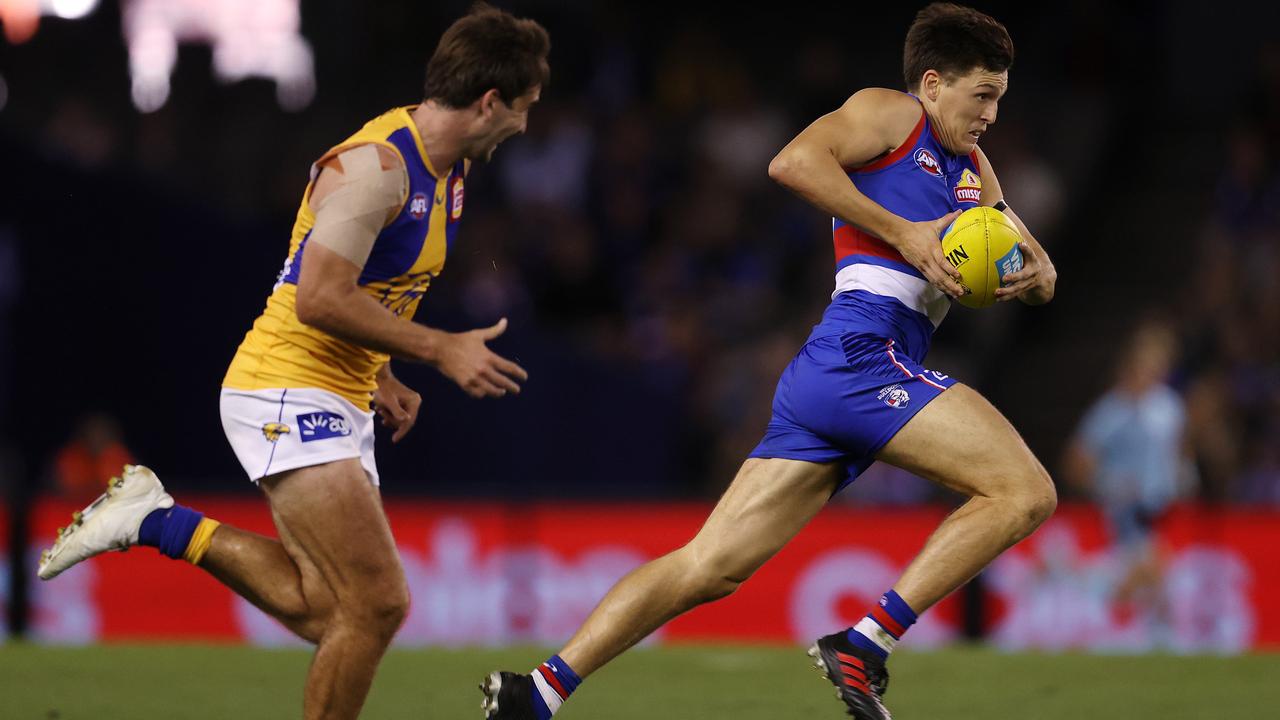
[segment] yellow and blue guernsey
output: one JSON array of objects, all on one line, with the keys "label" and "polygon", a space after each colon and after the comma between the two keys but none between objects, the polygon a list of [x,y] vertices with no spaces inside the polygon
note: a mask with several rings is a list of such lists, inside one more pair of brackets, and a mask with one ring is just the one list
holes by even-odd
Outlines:
[{"label": "yellow and blue guernsey", "polygon": [[351,147],[375,143],[396,152],[407,170],[408,186],[398,215],[380,231],[358,281],[360,288],[402,319],[410,321],[432,280],[441,272],[458,228],[463,207],[466,160],[461,160],[442,174],[432,167],[408,108],[397,108],[376,118],[315,162],[293,228],[288,257],[264,309],[240,345],[223,381],[223,387],[245,391],[281,388],[315,388],[335,393],[367,411],[376,385],[375,374],[390,356],[343,341],[299,321],[296,312],[297,281],[315,218],[308,202],[322,163]]}]

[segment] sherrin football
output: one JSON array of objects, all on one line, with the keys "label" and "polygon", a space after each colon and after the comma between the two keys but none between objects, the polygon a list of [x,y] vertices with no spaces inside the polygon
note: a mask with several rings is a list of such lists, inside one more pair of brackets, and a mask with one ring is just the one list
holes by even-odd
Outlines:
[{"label": "sherrin football", "polygon": [[961,284],[971,292],[957,299],[960,304],[973,308],[985,308],[995,303],[995,291],[1002,286],[1001,277],[1023,269],[1023,257],[1018,245],[1022,239],[1015,225],[1005,214],[991,207],[975,207],[962,213],[944,233],[941,240],[943,253],[948,262],[962,275]]}]

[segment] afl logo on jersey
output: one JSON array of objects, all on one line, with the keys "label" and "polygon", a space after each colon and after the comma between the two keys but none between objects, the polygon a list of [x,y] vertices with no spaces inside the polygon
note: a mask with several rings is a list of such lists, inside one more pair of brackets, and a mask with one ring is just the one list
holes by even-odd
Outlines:
[{"label": "afl logo on jersey", "polygon": [[916,163],[922,170],[935,177],[942,177],[942,169],[936,157],[926,148],[921,148],[914,154],[914,159]]},{"label": "afl logo on jersey", "polygon": [[462,176],[458,176],[453,179],[450,192],[451,198],[449,220],[454,221],[460,219],[462,213],[465,193],[464,188],[464,182]]},{"label": "afl logo on jersey", "polygon": [[411,197],[409,204],[409,214],[416,220],[421,220],[427,215],[429,207],[429,201],[427,197],[424,193],[418,192]]}]

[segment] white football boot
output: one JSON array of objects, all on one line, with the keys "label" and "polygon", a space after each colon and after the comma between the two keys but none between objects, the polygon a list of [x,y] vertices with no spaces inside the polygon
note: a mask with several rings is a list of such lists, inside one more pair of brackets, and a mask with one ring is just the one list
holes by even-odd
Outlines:
[{"label": "white football boot", "polygon": [[175,501],[164,489],[157,476],[147,467],[136,465],[126,465],[121,476],[110,479],[107,491],[82,510],[73,514],[71,524],[58,530],[58,535],[53,547],[42,552],[37,575],[44,580],[49,580],[77,563],[106,551],[123,551],[137,542],[140,526],[149,513],[156,509],[173,507]]}]

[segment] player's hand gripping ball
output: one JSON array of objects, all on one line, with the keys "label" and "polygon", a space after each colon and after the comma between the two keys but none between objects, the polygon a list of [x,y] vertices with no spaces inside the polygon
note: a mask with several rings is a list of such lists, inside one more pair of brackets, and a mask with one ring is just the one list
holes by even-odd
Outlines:
[{"label": "player's hand gripping ball", "polygon": [[944,257],[962,274],[961,284],[972,292],[957,299],[960,304],[973,308],[988,307],[996,302],[995,291],[1003,285],[1001,277],[1023,269],[1023,257],[1018,245],[1022,239],[1018,230],[1011,220],[1001,212],[990,207],[976,207],[963,212],[944,233],[941,240]]}]

